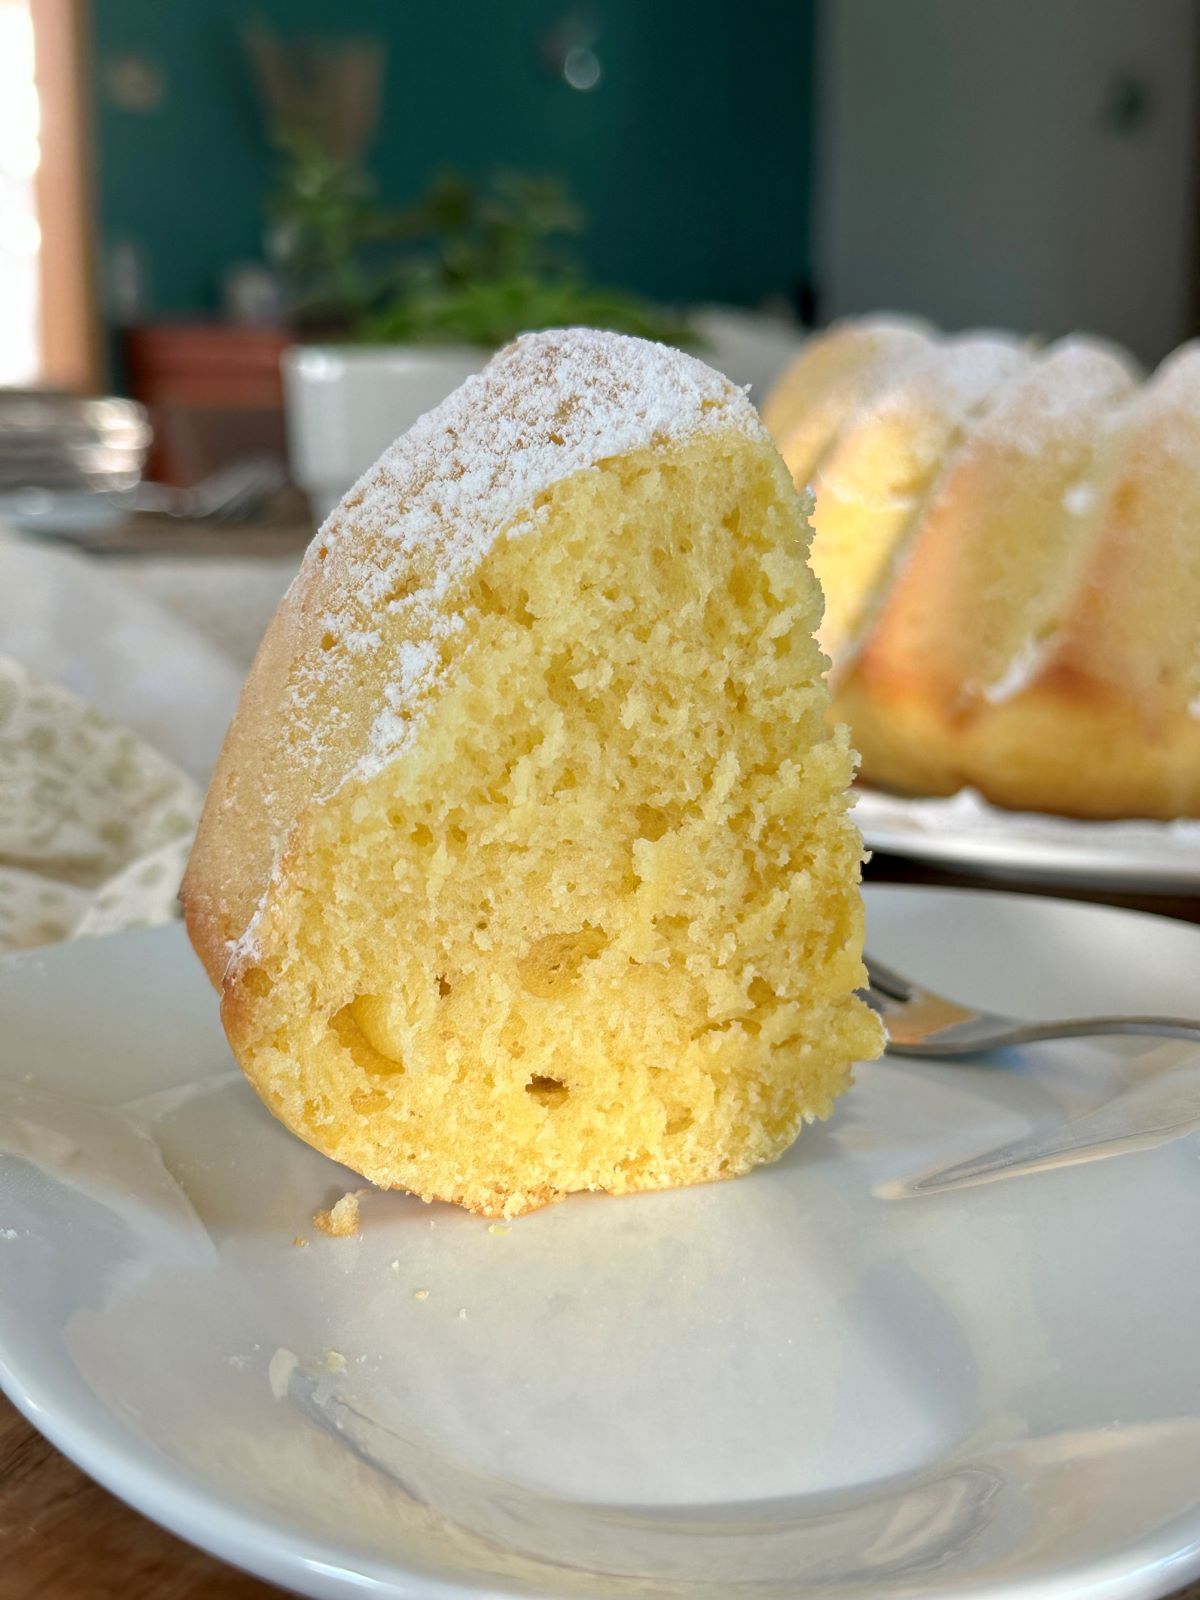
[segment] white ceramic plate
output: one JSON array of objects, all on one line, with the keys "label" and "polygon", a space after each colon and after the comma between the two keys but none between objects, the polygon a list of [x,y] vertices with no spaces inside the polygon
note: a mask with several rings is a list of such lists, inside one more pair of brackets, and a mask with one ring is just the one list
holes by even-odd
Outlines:
[{"label": "white ceramic plate", "polygon": [[1066,885],[1183,895],[1200,890],[1200,820],[1091,822],[1056,816],[1001,810],[969,790],[946,799],[917,799],[885,793],[864,785],[856,792],[855,817],[870,848],[986,876],[1030,878]]},{"label": "white ceramic plate", "polygon": [[[622,1200],[581,1196],[500,1229],[455,1210],[389,1194],[365,1199],[361,1239],[315,1235],[308,1217],[355,1181],[288,1136],[231,1070],[212,996],[177,927],[88,942],[0,964],[5,1081],[0,1095],[0,1381],[29,1418],[90,1473],[152,1517],[227,1559],[311,1596],[748,1600],[752,1596],[1150,1597],[1200,1574],[1200,1053],[1181,1044],[1155,1044],[1133,1064],[1128,1045],[1059,1044],[1004,1064],[871,1064],[829,1125],[807,1131],[781,1163],[733,1183]],[[1177,1012],[1200,1008],[1200,928],[1082,905],[1003,895],[883,888],[869,894],[870,943],[884,959],[975,1001],[1037,1013],[1104,1008]]]}]

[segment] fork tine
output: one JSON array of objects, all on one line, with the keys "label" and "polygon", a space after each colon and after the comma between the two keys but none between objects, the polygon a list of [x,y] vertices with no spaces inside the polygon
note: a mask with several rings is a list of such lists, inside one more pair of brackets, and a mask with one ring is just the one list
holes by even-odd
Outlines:
[{"label": "fork tine", "polygon": [[916,991],[916,986],[910,981],[872,956],[869,952],[864,952],[863,959],[871,988],[886,998],[900,1002],[906,1002],[912,999]]}]

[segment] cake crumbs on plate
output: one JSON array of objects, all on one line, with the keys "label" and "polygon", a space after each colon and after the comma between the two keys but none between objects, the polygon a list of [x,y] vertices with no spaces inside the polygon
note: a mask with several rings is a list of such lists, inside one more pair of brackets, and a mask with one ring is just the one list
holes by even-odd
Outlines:
[{"label": "cake crumbs on plate", "polygon": [[312,1217],[313,1225],[329,1237],[346,1237],[356,1235],[360,1227],[359,1197],[371,1192],[368,1189],[346,1192],[329,1210],[317,1210]]},{"label": "cake crumbs on plate", "polygon": [[459,1307],[457,1314],[459,1320],[467,1320],[467,1311],[465,1307]]},{"label": "cake crumbs on plate", "polygon": [[510,1231],[510,1227],[506,1223],[494,1222],[489,1225],[488,1230],[489,1234],[500,1236],[507,1235]]},{"label": "cake crumbs on plate", "polygon": [[0,1228],[0,1239],[7,1241],[14,1241],[19,1237],[18,1230],[10,1228]]},{"label": "cake crumbs on plate", "polygon": [[305,1237],[299,1234],[293,1237],[292,1245],[296,1248],[306,1248],[309,1244],[309,1240]]},{"label": "cake crumbs on plate", "polygon": [[347,1371],[347,1363],[345,1355],[338,1350],[327,1349],[323,1357],[323,1365],[326,1370],[333,1373],[341,1373]]},{"label": "cake crumbs on plate", "polygon": [[429,1298],[429,1288],[419,1288],[414,1291],[414,1299],[423,1301]]}]

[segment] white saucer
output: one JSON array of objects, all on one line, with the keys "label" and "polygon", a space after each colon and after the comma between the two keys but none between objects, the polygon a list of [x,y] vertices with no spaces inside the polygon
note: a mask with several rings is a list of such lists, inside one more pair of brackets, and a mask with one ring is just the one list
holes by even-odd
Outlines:
[{"label": "white saucer", "polygon": [[[1200,1572],[1200,1052],[1179,1043],[1152,1045],[1133,1067],[1128,1045],[1057,1044],[1007,1063],[868,1065],[829,1125],[806,1131],[781,1163],[725,1185],[623,1199],[581,1196],[500,1229],[453,1209],[386,1194],[364,1200],[362,1238],[329,1240],[314,1232],[309,1215],[358,1181],[287,1135],[231,1069],[211,994],[177,927],[87,942],[0,963],[0,1383],[37,1426],[93,1476],[174,1532],[307,1596],[724,1600],[791,1596],[1113,1600],[1164,1595]],[[1088,906],[997,894],[882,888],[869,892],[870,943],[882,958],[967,999],[1029,1012],[1200,1009],[1200,928]]]},{"label": "white saucer", "polygon": [[919,799],[887,793],[862,784],[856,791],[854,815],[869,848],[990,877],[1038,878],[1058,885],[1183,895],[1200,891],[1200,818],[1163,822],[1144,820],[1102,822],[1002,810],[969,789],[946,799]]}]

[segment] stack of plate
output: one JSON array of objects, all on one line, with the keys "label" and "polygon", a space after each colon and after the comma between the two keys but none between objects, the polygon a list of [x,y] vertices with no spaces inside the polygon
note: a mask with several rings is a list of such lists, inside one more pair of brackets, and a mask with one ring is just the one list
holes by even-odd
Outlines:
[{"label": "stack of plate", "polygon": [[111,496],[138,487],[153,433],[142,405],[119,398],[82,398],[48,391],[0,390],[0,518],[26,530],[70,535],[100,533],[121,520],[122,511]]},{"label": "stack of plate", "polygon": [[133,487],[140,479],[152,432],[143,407],[132,401],[114,398],[90,399],[49,392],[0,390],[0,494],[29,489],[67,493],[109,492]]}]

